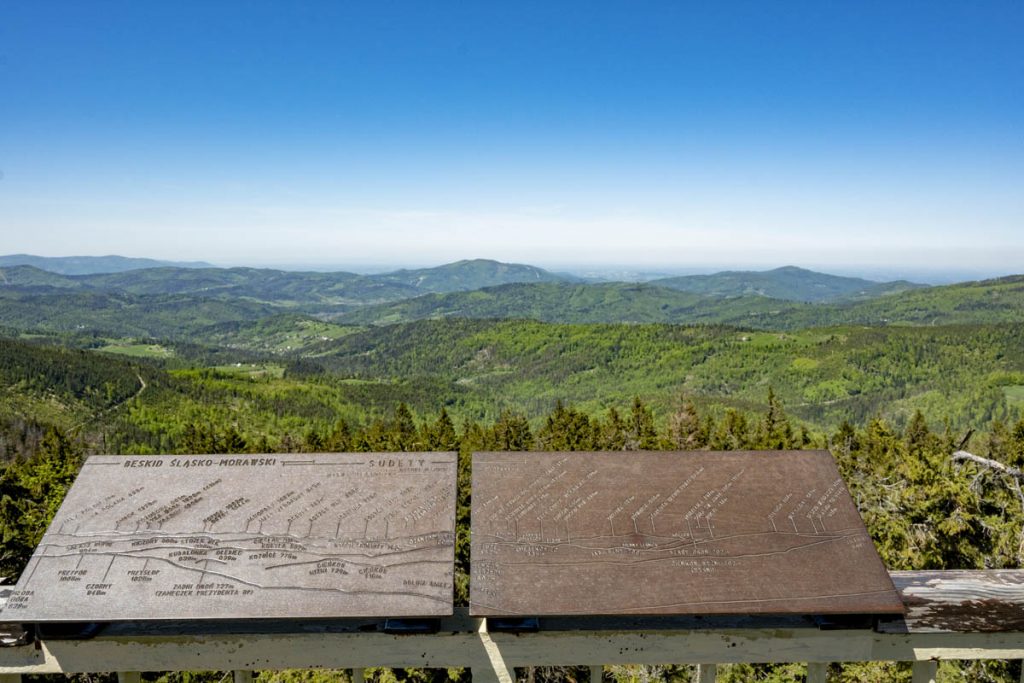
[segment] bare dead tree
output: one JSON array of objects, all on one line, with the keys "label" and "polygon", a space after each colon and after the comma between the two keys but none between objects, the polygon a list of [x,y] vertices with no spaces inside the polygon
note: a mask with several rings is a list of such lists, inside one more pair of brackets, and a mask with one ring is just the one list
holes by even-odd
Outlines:
[{"label": "bare dead tree", "polygon": [[[1021,505],[1022,516],[1024,516],[1024,489],[1021,488],[1024,481],[1024,473],[1021,469],[1004,464],[995,460],[978,456],[963,450],[957,450],[952,456],[953,462],[971,462],[998,473],[1016,495]],[[1024,565],[1024,524],[1022,524],[1017,554],[1018,564]]]}]

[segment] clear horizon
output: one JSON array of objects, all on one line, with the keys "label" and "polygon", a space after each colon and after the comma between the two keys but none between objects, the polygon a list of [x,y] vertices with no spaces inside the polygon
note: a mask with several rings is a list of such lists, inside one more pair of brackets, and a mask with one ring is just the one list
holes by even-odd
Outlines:
[{"label": "clear horizon", "polygon": [[[683,264],[679,263],[648,264],[626,263],[565,263],[529,260],[511,262],[478,255],[467,260],[489,260],[538,267],[552,272],[597,279],[632,281],[643,281],[670,276],[713,274],[725,271],[764,271],[791,266],[826,274],[880,281],[908,280],[921,284],[938,285],[1024,274],[1024,269],[1012,270],[998,270],[961,268],[942,268],[938,269],[854,264],[839,266],[800,262],[756,263],[716,262]],[[0,257],[21,255],[57,258],[100,258],[112,256],[118,257],[151,259],[157,261],[183,263],[204,263],[217,268],[263,268],[295,272],[349,272],[363,274],[378,274],[404,269],[433,268],[450,264],[456,261],[432,262],[291,262],[257,261],[224,262],[213,259],[195,259],[181,260],[145,254],[22,254],[0,254]]]},{"label": "clear horizon", "polygon": [[562,269],[627,266],[631,269],[762,269],[790,264],[831,272],[1010,274],[1024,262],[1024,40],[1024,5],[1012,1],[965,5],[918,2],[829,5],[807,1],[781,6],[739,1],[711,6],[656,1],[640,9],[610,2],[468,6],[458,4],[369,6],[256,3],[173,4],[105,2],[53,6],[9,5],[0,11],[0,88],[7,96],[0,128],[0,252],[49,255],[114,253],[225,264],[439,264],[476,256]]}]

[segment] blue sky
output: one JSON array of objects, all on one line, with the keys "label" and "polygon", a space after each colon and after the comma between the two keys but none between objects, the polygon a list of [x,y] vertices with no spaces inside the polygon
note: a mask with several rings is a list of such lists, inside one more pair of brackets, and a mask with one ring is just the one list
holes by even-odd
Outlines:
[{"label": "blue sky", "polygon": [[116,253],[223,263],[427,265],[473,256],[551,265],[614,264],[686,268],[796,264],[816,267],[1021,272],[1024,253],[1024,3],[1016,2],[816,2],[517,2],[513,3],[59,2],[5,3],[0,12],[0,251],[52,255]]}]

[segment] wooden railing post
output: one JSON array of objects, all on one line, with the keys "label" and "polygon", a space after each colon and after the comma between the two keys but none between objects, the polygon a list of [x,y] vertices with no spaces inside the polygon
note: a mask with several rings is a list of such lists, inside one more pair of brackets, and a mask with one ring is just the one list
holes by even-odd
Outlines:
[{"label": "wooden railing post", "polygon": [[917,661],[912,663],[912,683],[936,683],[938,662],[930,660],[928,661]]},{"label": "wooden railing post", "polygon": [[590,665],[590,683],[602,683],[603,677],[603,665]]},{"label": "wooden railing post", "polygon": [[352,670],[351,679],[352,683],[364,683],[365,679],[365,670],[362,668],[353,668]]},{"label": "wooden railing post", "polygon": [[697,679],[698,683],[715,683],[717,672],[717,664],[711,663],[703,663],[697,665]]},{"label": "wooden railing post", "polygon": [[826,683],[827,678],[828,664],[820,662],[811,662],[807,664],[807,683]]},{"label": "wooden railing post", "polygon": [[514,683],[514,671],[509,669],[497,645],[491,637],[487,629],[487,619],[481,619],[477,633],[491,666],[482,669],[476,668],[471,669],[471,676],[474,683]]},{"label": "wooden railing post", "polygon": [[233,679],[234,683],[252,683],[253,679],[253,672],[250,670],[233,670]]},{"label": "wooden railing post", "polygon": [[141,683],[141,673],[136,671],[132,672],[126,672],[118,671],[117,675],[119,683]]}]

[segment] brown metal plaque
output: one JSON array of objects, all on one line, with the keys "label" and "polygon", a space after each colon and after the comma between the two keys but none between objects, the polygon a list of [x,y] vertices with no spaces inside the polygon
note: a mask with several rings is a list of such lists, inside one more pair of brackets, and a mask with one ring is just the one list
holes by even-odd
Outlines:
[{"label": "brown metal plaque", "polygon": [[160,456],[93,456],[88,459],[20,579],[3,613],[6,620],[25,622],[84,622],[125,620],[388,617],[422,617],[452,615],[456,462],[454,453]]},{"label": "brown metal plaque", "polygon": [[899,614],[904,609],[829,452],[822,451],[732,452],[477,453],[473,457],[471,568],[471,614],[480,616],[764,614]]}]

